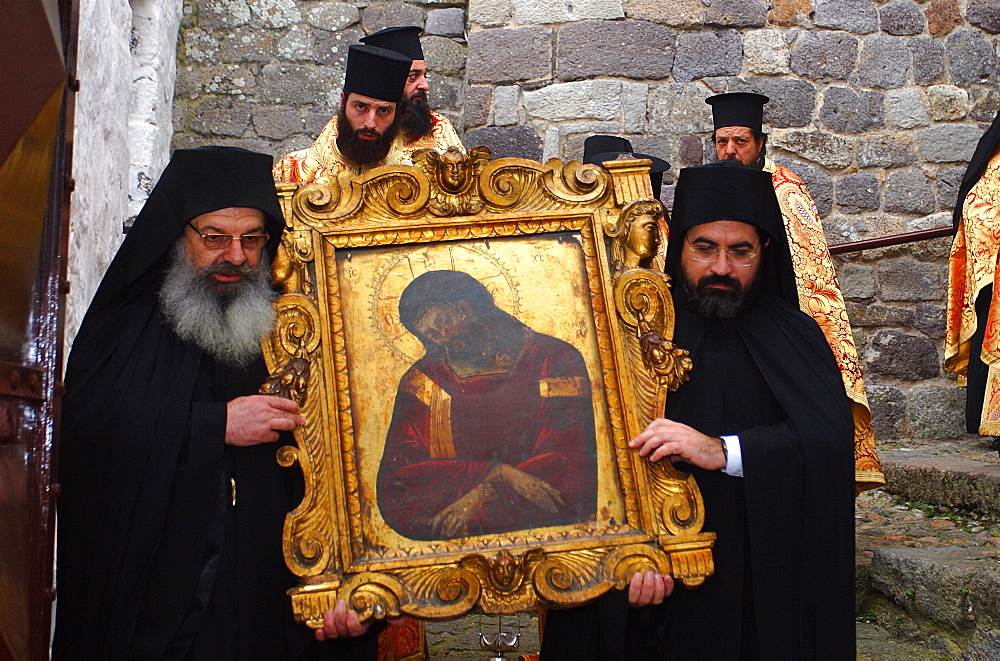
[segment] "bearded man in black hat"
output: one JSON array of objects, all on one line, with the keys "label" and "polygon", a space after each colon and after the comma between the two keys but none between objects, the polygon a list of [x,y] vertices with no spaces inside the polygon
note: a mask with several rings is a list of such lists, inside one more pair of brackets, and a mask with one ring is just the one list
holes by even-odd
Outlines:
[{"label": "bearded man in black hat", "polygon": [[[281,540],[284,517],[302,499],[301,473],[280,467],[275,460],[281,434],[305,423],[294,400],[256,394],[268,374],[259,346],[275,325],[269,264],[284,225],[271,174],[272,157],[227,146],[176,151],[105,275],[74,342],[68,364],[59,457],[58,602],[53,657],[74,659],[247,658],[293,659],[335,652],[339,658],[375,659],[377,639],[343,602],[327,614],[325,627],[316,634],[294,622],[287,592],[297,582],[284,563]],[[343,640],[324,644],[315,640],[342,636]]]},{"label": "bearded man in black hat", "polygon": [[817,323],[799,309],[791,258],[771,180],[766,173],[734,163],[725,162],[682,170],[677,186],[665,271],[671,276],[676,313],[674,343],[690,351],[693,367],[690,380],[668,397],[666,411],[629,444],[649,461],[670,461],[695,475],[706,508],[704,531],[716,532],[715,574],[696,590],[672,590],[672,580],[650,573],[635,576],[628,595],[613,595],[584,608],[550,612],[543,639],[543,658],[646,659],[673,658],[764,658],[843,659],[855,657],[852,416],[834,357]]},{"label": "bearded man in black hat", "polygon": [[856,480],[859,490],[874,488],[885,482],[877,453],[869,408],[859,359],[843,297],[815,203],[805,183],[792,171],[766,157],[767,136],[763,131],[764,106],[770,99],[762,94],[740,92],[714,95],[705,101],[712,106],[714,125],[713,139],[718,160],[729,160],[770,173],[790,248],[801,309],[814,318],[823,331],[840,367],[845,391],[850,399],[855,423]]},{"label": "bearded man in black hat", "polygon": [[411,66],[411,58],[390,50],[368,45],[352,45],[349,49],[344,85],[340,99],[340,111],[330,120],[311,147],[285,154],[274,167],[273,176],[277,181],[303,184],[336,179],[341,172],[347,171],[356,176],[374,167],[409,162],[398,146],[403,93]]},{"label": "bearded man in black hat", "polygon": [[404,107],[400,127],[400,141],[396,146],[402,153],[404,162],[409,162],[417,149],[432,148],[444,152],[452,145],[464,153],[465,148],[449,120],[429,107],[428,96],[430,85],[427,78],[427,67],[419,36],[421,28],[414,26],[395,26],[385,28],[360,39],[363,43],[394,51],[412,59],[406,85],[403,94]]}]

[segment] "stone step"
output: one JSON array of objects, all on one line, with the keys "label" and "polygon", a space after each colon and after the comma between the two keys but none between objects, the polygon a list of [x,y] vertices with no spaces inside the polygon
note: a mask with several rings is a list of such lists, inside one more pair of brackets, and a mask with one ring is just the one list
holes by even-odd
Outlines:
[{"label": "stone step", "polygon": [[910,501],[922,501],[926,503],[974,512],[995,519],[1000,519],[1000,463],[988,463],[956,454],[940,454],[919,450],[910,451],[898,449],[880,452],[887,481],[885,490],[898,495]]},{"label": "stone step", "polygon": [[859,567],[859,578],[863,579],[865,570],[871,587],[859,609],[862,614],[903,639],[927,644],[931,650],[948,656],[969,659],[1000,659],[1000,558],[994,549],[945,547],[937,548],[901,548],[883,547],[875,550],[868,567]]}]

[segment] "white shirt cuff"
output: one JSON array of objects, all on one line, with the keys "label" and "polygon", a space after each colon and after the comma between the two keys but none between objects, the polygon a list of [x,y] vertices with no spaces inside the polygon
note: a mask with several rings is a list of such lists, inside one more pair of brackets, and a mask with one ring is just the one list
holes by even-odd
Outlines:
[{"label": "white shirt cuff", "polygon": [[740,441],[737,435],[725,435],[720,437],[725,444],[727,455],[727,465],[722,471],[728,475],[736,477],[743,477],[743,468]]}]

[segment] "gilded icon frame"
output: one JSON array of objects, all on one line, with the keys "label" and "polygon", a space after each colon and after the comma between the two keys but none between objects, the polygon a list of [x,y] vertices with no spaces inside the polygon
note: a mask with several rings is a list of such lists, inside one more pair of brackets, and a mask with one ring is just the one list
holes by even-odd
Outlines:
[{"label": "gilded icon frame", "polygon": [[[715,534],[702,532],[705,511],[694,479],[666,462],[649,463],[626,445],[662,409],[667,393],[682,383],[691,364],[684,350],[672,345],[673,315],[668,278],[655,268],[664,236],[661,204],[652,198],[647,176],[649,161],[621,160],[598,166],[507,158],[491,160],[488,148],[478,147],[464,155],[454,148],[443,154],[428,150],[414,154],[414,165],[376,168],[352,180],[349,176],[302,186],[277,184],[287,226],[272,270],[282,292],[276,302],[277,328],[263,350],[272,375],[261,391],[298,400],[308,424],[295,431],[295,445],[281,448],[278,462],[302,470],[306,496],[286,518],[282,541],[286,562],[301,584],[290,591],[295,618],[317,628],[338,599],[344,599],[365,618],[408,616],[431,619],[456,617],[476,607],[488,614],[514,613],[540,604],[562,608],[585,603],[614,588],[624,589],[634,571],[654,569],[694,588],[714,571],[711,552]],[[394,501],[379,501],[379,464],[386,454],[385,436],[402,380],[422,359],[420,339],[405,329],[396,309],[401,293],[419,273],[448,270],[465,272],[487,287],[500,309],[538,335],[547,335],[578,350],[586,367],[593,413],[596,501],[591,517],[541,525],[528,519],[512,528],[476,533],[419,533],[426,538],[407,537],[386,522]]]}]

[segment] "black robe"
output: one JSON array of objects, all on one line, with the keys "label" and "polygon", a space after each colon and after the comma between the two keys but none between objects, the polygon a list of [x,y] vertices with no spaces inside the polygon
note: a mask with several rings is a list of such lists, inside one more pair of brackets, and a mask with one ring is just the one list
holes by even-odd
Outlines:
[{"label": "black robe", "polygon": [[[754,657],[759,649],[760,658],[854,658],[854,491],[853,418],[835,359],[817,323],[799,310],[790,254],[769,175],[729,162],[682,170],[677,189],[665,270],[673,277],[676,315],[674,343],[690,352],[693,363],[690,381],[668,396],[665,416],[711,436],[738,435],[745,478],[678,464],[695,475],[706,509],[705,531],[718,533],[713,551],[716,573],[691,591],[678,585],[661,606],[628,609],[624,593],[613,594],[581,609],[550,611],[543,636],[543,659],[709,659]],[[759,267],[761,294],[732,319],[706,319],[698,314],[684,292],[679,268],[686,232],[695,225],[728,218],[753,225],[770,241]]]},{"label": "black robe", "polygon": [[[159,314],[158,294],[171,249],[192,217],[231,205],[264,210],[273,248],[280,235],[280,213],[270,177],[270,157],[241,150],[211,148],[177,151],[101,283],[75,341],[68,366],[59,451],[60,494],[58,506],[57,611],[53,658],[77,659],[168,658],[299,658],[343,651],[343,658],[375,658],[376,631],[356,640],[318,646],[308,628],[293,622],[287,590],[297,582],[282,560],[281,538],[284,515],[301,500],[301,472],[280,467],[275,459],[278,443],[238,449],[224,445],[227,400],[256,393],[267,373],[261,358],[245,369],[217,363],[195,346],[180,340]],[[233,506],[231,478],[236,480],[236,502]]]}]

